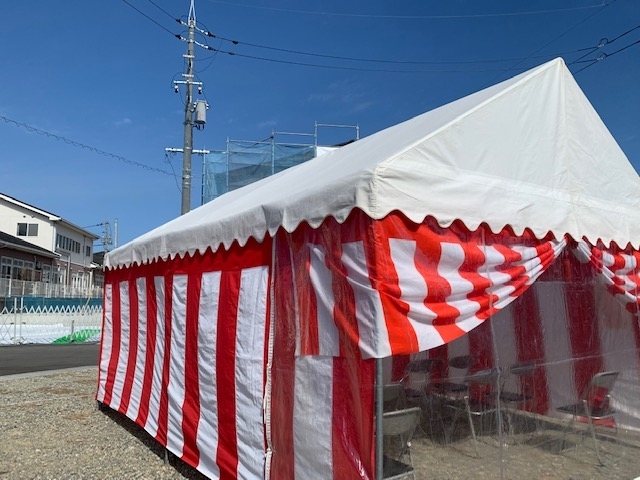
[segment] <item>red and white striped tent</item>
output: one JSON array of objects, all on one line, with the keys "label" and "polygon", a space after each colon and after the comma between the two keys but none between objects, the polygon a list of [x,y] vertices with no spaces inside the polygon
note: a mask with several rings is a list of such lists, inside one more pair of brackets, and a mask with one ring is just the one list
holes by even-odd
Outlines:
[{"label": "red and white striped tent", "polygon": [[375,418],[376,365],[393,357],[385,378],[395,377],[406,358],[423,355],[446,357],[465,352],[474,355],[472,370],[535,359],[536,413],[549,414],[585,385],[591,375],[604,368],[622,372],[615,400],[623,413],[617,424],[640,429],[640,332],[636,315],[640,227],[640,179],[560,58],[513,78],[219,198],[171,221],[106,255],[104,318],[97,400],[135,421],[168,450],[212,479],[368,479],[376,477]]}]

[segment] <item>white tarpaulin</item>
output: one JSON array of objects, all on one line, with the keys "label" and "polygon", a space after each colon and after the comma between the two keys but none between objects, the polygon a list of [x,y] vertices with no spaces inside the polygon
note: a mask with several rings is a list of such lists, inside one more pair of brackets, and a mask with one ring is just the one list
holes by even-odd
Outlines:
[{"label": "white tarpaulin", "polygon": [[416,222],[433,215],[443,227],[460,218],[471,230],[484,221],[496,232],[509,223],[517,234],[529,227],[538,237],[550,231],[558,238],[565,234],[624,245],[631,241],[634,246],[640,245],[640,179],[560,58],[506,81],[382,131],[298,166],[223,196],[144,235],[107,256],[106,266],[124,265],[214,248],[222,244],[228,248],[235,239],[242,245],[252,236],[258,240],[282,227],[291,232],[304,220],[315,227],[329,215],[342,222],[353,208],[361,208],[371,219],[379,219],[396,209]]}]

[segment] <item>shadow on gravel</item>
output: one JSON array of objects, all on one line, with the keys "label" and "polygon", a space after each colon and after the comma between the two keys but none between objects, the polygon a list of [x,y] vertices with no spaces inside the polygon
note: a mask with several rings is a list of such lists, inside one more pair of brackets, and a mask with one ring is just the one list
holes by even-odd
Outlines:
[{"label": "shadow on gravel", "polygon": [[165,452],[167,453],[169,464],[180,474],[187,480],[208,480],[208,478],[194,468],[184,462],[168,451],[152,437],[141,427],[124,415],[119,413],[104,405],[99,404],[98,409],[99,410],[122,428],[135,437],[153,453],[158,457],[159,461],[165,461]]}]

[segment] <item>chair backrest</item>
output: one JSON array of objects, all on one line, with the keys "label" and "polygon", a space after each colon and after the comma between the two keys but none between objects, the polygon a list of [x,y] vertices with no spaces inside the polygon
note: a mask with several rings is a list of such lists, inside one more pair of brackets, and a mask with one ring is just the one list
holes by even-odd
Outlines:
[{"label": "chair backrest", "polygon": [[473,357],[469,355],[459,355],[461,356],[456,356],[449,359],[449,366],[458,369],[466,369],[470,367],[473,362]]},{"label": "chair backrest", "polygon": [[501,369],[497,367],[489,368],[490,369],[481,370],[469,376],[466,380],[470,383],[476,383],[486,385],[495,384],[497,381],[501,373]]},{"label": "chair backrest", "polygon": [[383,385],[383,400],[385,403],[393,401],[399,399],[403,393],[404,387],[401,383],[394,383],[390,384]]},{"label": "chair backrest", "polygon": [[611,393],[618,376],[619,372],[615,371],[599,372],[593,376],[583,394],[582,399],[588,403],[592,407],[608,407],[608,404]]},{"label": "chair backrest", "polygon": [[420,407],[412,407],[405,409],[392,411],[383,413],[383,436],[389,436],[404,435],[409,442],[419,422],[421,413]]},{"label": "chair backrest", "polygon": [[406,372],[429,373],[437,364],[441,363],[441,359],[431,358],[422,359],[414,360],[408,363],[405,369]]}]

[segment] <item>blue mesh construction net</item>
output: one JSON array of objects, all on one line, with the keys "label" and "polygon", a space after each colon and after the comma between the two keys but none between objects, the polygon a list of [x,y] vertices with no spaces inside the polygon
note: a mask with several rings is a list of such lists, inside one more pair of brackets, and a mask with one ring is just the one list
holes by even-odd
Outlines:
[{"label": "blue mesh construction net", "polygon": [[315,157],[316,148],[312,145],[299,145],[283,144],[272,142],[231,142],[227,144],[227,151],[214,151],[204,156],[203,169],[203,179],[202,204],[206,203],[223,194],[267,177]]}]

